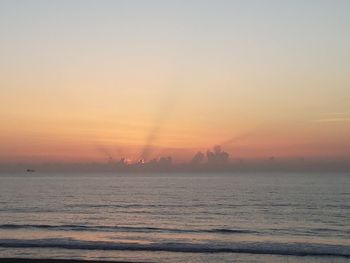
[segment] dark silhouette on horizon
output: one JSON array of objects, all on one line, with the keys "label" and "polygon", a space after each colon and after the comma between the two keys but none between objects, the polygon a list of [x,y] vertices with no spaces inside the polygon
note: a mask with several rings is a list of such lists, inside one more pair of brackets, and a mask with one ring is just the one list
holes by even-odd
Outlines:
[{"label": "dark silhouette on horizon", "polygon": [[103,149],[101,150],[107,158],[106,163],[52,163],[30,164],[31,170],[26,167],[29,163],[0,163],[0,172],[38,172],[99,172],[126,173],[201,173],[211,173],[252,172],[298,172],[302,171],[307,172],[350,172],[350,162],[346,159],[307,159],[304,157],[286,158],[275,156],[255,159],[249,158],[246,159],[237,157],[231,158],[229,153],[223,150],[219,144],[210,149],[205,154],[200,151],[196,152],[190,160],[186,162],[174,162],[173,156],[162,156],[147,160],[143,159],[139,159],[133,162],[126,157],[121,157],[118,161],[114,161],[112,154],[108,151]]}]

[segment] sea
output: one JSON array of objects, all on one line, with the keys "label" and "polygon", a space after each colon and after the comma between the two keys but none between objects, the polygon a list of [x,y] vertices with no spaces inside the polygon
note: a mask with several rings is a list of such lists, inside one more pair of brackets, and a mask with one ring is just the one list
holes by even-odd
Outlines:
[{"label": "sea", "polygon": [[286,262],[290,263],[311,262],[350,262],[350,174],[310,173],[275,173],[181,174],[114,174],[110,173],[78,174],[46,174],[38,173],[6,174],[0,175],[0,258],[10,257],[23,258],[48,258],[125,261],[138,262],[189,262],[193,263],[212,262]]}]

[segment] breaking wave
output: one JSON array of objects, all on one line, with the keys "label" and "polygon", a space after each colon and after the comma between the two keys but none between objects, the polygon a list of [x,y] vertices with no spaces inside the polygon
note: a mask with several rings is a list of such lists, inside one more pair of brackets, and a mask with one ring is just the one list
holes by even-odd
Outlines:
[{"label": "breaking wave", "polygon": [[154,251],[193,253],[239,253],[262,254],[284,255],[301,256],[321,256],[350,257],[350,246],[344,245],[336,245],[312,243],[282,243],[260,242],[221,243],[186,243],[182,242],[160,243],[151,243],[147,244],[133,243],[120,243],[108,242],[86,241],[67,238],[49,238],[47,239],[26,240],[10,239],[0,239],[0,247],[5,248],[49,248],[70,249],[93,250],[99,250]]},{"label": "breaking wave", "polygon": [[167,228],[145,227],[123,226],[98,226],[76,225],[52,225],[38,224],[40,225],[28,224],[21,225],[17,224],[4,224],[0,225],[0,229],[37,229],[50,230],[73,231],[107,231],[116,232],[114,231],[123,232],[160,232],[183,233],[207,233],[230,234],[241,234],[258,233],[255,231],[244,229],[228,229],[224,228],[204,229],[185,229]]}]

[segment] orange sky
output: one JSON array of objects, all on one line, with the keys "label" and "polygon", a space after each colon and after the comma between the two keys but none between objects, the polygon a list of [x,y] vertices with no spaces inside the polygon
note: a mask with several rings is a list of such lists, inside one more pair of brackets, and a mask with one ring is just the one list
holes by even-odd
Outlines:
[{"label": "orange sky", "polygon": [[105,162],[110,154],[115,160],[125,155],[136,160],[147,143],[151,148],[151,156],[172,155],[179,161],[187,160],[198,150],[204,151],[219,143],[232,157],[263,158],[270,156],[295,157],[350,158],[350,91],[350,38],[347,30],[350,26],[349,4],[343,1],[337,5],[315,2],[280,5],[276,3],[250,5],[244,1],[203,4],[196,2],[163,3],[157,1],[136,5],[125,2],[96,2],[92,4],[54,4],[39,2],[31,5],[9,2],[0,4],[1,29],[0,58],[0,162]]}]

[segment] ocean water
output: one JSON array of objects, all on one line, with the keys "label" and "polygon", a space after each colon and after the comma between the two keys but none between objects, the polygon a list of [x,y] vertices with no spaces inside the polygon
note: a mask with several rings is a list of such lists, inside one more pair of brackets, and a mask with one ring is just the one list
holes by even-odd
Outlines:
[{"label": "ocean water", "polygon": [[124,260],[140,262],[324,262],[350,262],[350,174],[267,174],[210,174],[202,175],[184,174],[126,175],[116,174],[5,174],[0,176],[0,257],[63,258],[117,260]]}]

